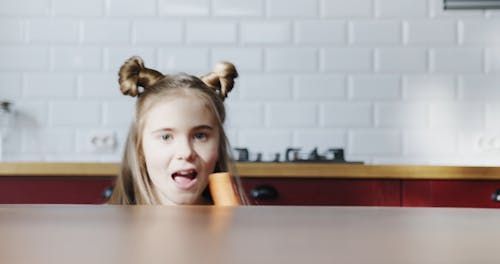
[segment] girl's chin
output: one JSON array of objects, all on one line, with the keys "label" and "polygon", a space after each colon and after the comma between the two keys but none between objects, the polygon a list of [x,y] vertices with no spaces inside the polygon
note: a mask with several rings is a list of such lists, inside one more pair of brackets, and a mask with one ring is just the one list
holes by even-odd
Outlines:
[{"label": "girl's chin", "polygon": [[174,205],[195,205],[200,204],[199,201],[201,199],[195,198],[191,199],[181,199],[175,202],[174,201]]},{"label": "girl's chin", "polygon": [[200,204],[200,202],[204,200],[203,199],[201,195],[196,192],[191,193],[187,193],[183,192],[185,193],[180,193],[174,194],[169,197],[166,199],[169,204],[176,205],[193,205]]},{"label": "girl's chin", "polygon": [[[166,205],[190,205],[207,204],[206,200],[202,194],[203,190],[206,188],[206,184],[198,181],[198,178],[195,179],[189,182],[188,180],[186,185],[184,182],[179,184],[172,180],[172,182],[168,183],[164,188],[158,189],[158,195],[160,199],[160,203]],[[205,185],[201,188],[200,184]]]}]

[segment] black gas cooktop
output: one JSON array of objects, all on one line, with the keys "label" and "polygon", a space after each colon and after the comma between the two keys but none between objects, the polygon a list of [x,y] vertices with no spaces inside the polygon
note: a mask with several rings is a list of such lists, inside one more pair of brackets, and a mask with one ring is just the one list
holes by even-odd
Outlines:
[{"label": "black gas cooktop", "polygon": [[329,148],[326,152],[322,153],[318,153],[318,148],[314,148],[311,152],[303,152],[301,148],[297,148],[289,147],[284,151],[284,157],[282,157],[281,153],[275,153],[273,157],[264,160],[262,153],[255,153],[251,158],[250,152],[248,148],[234,148],[237,156],[236,159],[239,162],[294,162],[329,163],[342,163],[361,164],[364,162],[358,161],[346,161],[344,157],[344,148]]}]

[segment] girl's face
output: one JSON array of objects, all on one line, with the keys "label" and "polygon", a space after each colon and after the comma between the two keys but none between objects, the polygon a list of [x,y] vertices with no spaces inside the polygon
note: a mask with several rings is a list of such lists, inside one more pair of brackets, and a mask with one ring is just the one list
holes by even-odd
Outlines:
[{"label": "girl's face", "polygon": [[202,100],[192,95],[183,95],[176,98],[158,102],[146,115],[142,141],[146,165],[149,176],[153,184],[153,189],[160,199],[162,204],[196,204],[201,202],[201,194],[208,184],[208,175],[213,172],[218,158],[219,138],[219,130],[214,115],[204,104]]}]

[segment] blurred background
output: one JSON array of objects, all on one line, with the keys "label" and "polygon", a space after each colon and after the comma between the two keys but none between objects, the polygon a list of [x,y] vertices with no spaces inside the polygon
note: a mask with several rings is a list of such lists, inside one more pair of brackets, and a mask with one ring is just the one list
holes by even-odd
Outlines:
[{"label": "blurred background", "polygon": [[321,155],[332,148],[344,148],[346,159],[375,164],[500,165],[500,12],[493,10],[443,10],[443,0],[89,0],[0,0],[0,101],[5,102],[0,111],[2,161],[46,161],[119,162],[136,100],[121,95],[117,82],[117,70],[128,57],[139,54],[147,65],[166,73],[186,72],[198,76],[209,72],[217,61],[226,60],[234,62],[241,74],[227,102],[228,116],[226,127],[233,147],[248,148],[252,160],[259,152],[265,161],[279,153],[284,157],[286,148],[299,148],[307,154],[316,148]]}]

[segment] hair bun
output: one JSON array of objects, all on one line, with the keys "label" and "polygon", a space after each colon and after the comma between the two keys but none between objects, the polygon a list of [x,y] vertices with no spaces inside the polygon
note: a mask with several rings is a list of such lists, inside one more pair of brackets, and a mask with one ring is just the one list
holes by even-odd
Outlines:
[{"label": "hair bun", "polygon": [[121,92],[125,95],[129,95],[133,97],[137,96],[139,94],[138,87],[142,87],[145,89],[149,89],[160,80],[165,76],[159,72],[155,70],[151,69],[145,67],[142,58],[137,56],[133,56],[126,61],[121,67],[119,71],[119,80],[120,88]]},{"label": "hair bun", "polygon": [[232,89],[234,85],[234,79],[238,77],[238,73],[235,67],[232,63],[223,61],[216,64],[214,68],[213,72],[201,77],[201,80],[208,86],[212,89],[220,94],[224,100],[227,96],[227,95]]}]

